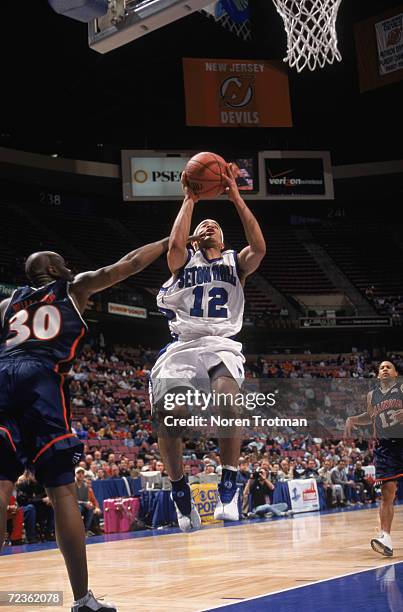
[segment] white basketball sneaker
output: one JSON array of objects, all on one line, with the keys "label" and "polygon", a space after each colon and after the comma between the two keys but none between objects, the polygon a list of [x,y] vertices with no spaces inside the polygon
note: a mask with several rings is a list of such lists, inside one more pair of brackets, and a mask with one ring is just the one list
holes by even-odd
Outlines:
[{"label": "white basketball sneaker", "polygon": [[[201,519],[193,499],[192,499],[190,487],[187,484],[184,490],[176,491],[172,491],[171,498],[174,502],[176,512],[178,520],[178,524],[181,531],[186,532],[197,530],[201,528]],[[179,506],[181,506],[182,510],[188,506],[190,502],[190,514],[183,514]]]},{"label": "white basketball sneaker", "polygon": [[371,545],[373,550],[385,556],[389,557],[393,557],[393,547],[391,537],[389,533],[381,532],[379,536],[376,538],[371,539]]},{"label": "white basketball sneaker", "polygon": [[219,520],[238,521],[240,517],[239,516],[238,500],[239,496],[239,489],[236,490],[231,499],[228,499],[228,495],[225,495],[226,492],[222,491],[219,484],[218,493],[218,499],[216,507],[214,513],[214,519]]},{"label": "white basketball sneaker", "polygon": [[74,602],[71,608],[71,612],[117,612],[117,607],[113,604],[97,600],[93,595],[92,591],[88,591],[87,595],[80,600]]}]

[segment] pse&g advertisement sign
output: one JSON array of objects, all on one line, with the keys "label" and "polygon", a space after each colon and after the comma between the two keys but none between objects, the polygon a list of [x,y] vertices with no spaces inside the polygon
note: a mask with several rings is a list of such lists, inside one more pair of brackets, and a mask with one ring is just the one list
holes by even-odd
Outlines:
[{"label": "pse&g advertisement sign", "polygon": [[131,185],[131,195],[140,197],[145,196],[151,197],[166,196],[176,196],[181,197],[183,194],[180,181],[182,172],[189,158],[181,157],[132,157],[130,161]]}]

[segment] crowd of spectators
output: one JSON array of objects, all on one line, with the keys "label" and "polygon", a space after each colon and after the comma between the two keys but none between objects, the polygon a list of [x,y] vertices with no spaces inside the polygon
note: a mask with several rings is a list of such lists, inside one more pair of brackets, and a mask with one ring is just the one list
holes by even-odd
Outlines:
[{"label": "crowd of spectators", "polygon": [[[298,479],[314,479],[323,486],[328,507],[359,505],[376,502],[376,491],[372,468],[365,470],[366,466],[372,466],[373,458],[372,445],[363,439],[358,445],[352,441],[348,443],[298,437],[292,439],[280,435],[273,439],[268,439],[260,452],[247,446],[239,462],[238,482],[244,485],[243,513],[251,518],[268,514],[283,515],[289,514],[286,509],[269,503],[277,483]],[[252,504],[252,513],[247,511]]]},{"label": "crowd of spectators", "polygon": [[[358,352],[355,348],[351,354],[328,356],[324,358],[306,353],[303,358],[293,359],[277,359],[273,356],[258,356],[254,361],[249,363],[250,376],[265,378],[309,379],[314,378],[324,379],[329,378],[345,379],[372,378],[377,377],[377,368],[378,362],[373,360],[367,351]],[[390,358],[396,363],[397,367],[403,366],[403,359],[401,355],[391,355]]]},{"label": "crowd of spectators", "polygon": [[374,286],[371,286],[366,289],[365,294],[367,298],[375,309],[379,315],[390,317],[394,325],[402,325],[403,321],[403,295],[378,295]]},{"label": "crowd of spectators", "polygon": [[[101,533],[101,510],[91,487],[92,481],[123,477],[136,478],[146,471],[159,471],[162,476],[167,476],[152,426],[148,396],[148,375],[156,355],[151,349],[118,346],[110,350],[85,346],[70,374],[70,394],[73,416],[73,430],[85,443],[84,458],[77,467],[76,484],[79,503],[88,536]],[[368,503],[373,503],[377,497],[374,482],[366,467],[372,465],[372,448],[368,440],[363,439],[357,444],[351,442],[348,446],[342,441],[324,436],[316,438],[314,433],[296,434],[292,432],[282,433],[274,431],[251,434],[244,439],[239,465],[238,482],[244,486],[243,513],[245,517],[286,514],[288,510],[271,503],[274,488],[278,482],[299,478],[314,478],[324,486],[328,507]],[[368,353],[354,351],[348,355],[319,357],[307,354],[294,358],[280,358],[275,355],[254,357],[247,362],[246,379],[296,379],[303,382],[321,378],[345,380],[372,378],[376,377],[376,363],[372,361]],[[54,539],[53,512],[45,492],[30,476],[24,475],[17,484],[16,501],[10,502],[9,515],[11,530],[18,506],[23,511],[26,539],[29,543],[40,539]],[[183,460],[186,476],[194,478],[203,475],[221,475],[221,466],[217,439],[199,435],[185,440]],[[324,397],[323,419],[335,418],[332,394]],[[401,355],[392,355],[391,358],[401,369],[403,362]],[[340,426],[344,423],[347,413],[339,416]],[[309,385],[305,392],[305,401],[310,400]]]},{"label": "crowd of spectators", "polygon": [[[70,391],[74,420],[73,425],[75,433],[83,440],[113,440],[120,439],[126,446],[140,448],[152,438],[152,430],[148,397],[148,374],[155,359],[155,352],[141,348],[115,347],[111,352],[104,349],[96,351],[89,346],[85,346],[71,373]],[[355,351],[348,355],[342,355],[323,358],[319,356],[305,355],[301,358],[279,359],[274,356],[260,356],[247,362],[246,378],[306,380],[315,379],[358,379],[375,378],[377,363],[373,361],[368,353]],[[399,355],[390,356],[400,369],[403,365],[403,358]]]}]

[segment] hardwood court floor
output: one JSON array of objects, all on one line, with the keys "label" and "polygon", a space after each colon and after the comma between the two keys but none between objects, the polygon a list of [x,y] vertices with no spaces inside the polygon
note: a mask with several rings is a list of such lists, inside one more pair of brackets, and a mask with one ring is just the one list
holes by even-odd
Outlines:
[{"label": "hardwood court floor", "polygon": [[[373,553],[368,541],[377,531],[377,508],[320,515],[315,513],[272,521],[244,522],[228,528],[212,527],[190,534],[173,534],[95,544],[88,547],[91,587],[99,597],[107,593],[106,599],[116,602],[119,612],[151,611],[156,612],[196,612],[250,597],[303,585],[319,580],[380,566],[403,559],[403,506],[396,506],[393,536],[395,551],[394,557],[390,560]],[[71,595],[66,573],[58,549],[38,552],[1,556],[0,561],[0,590],[64,590],[65,605],[51,610],[69,610]],[[39,610],[33,607],[24,608],[25,612]]]}]

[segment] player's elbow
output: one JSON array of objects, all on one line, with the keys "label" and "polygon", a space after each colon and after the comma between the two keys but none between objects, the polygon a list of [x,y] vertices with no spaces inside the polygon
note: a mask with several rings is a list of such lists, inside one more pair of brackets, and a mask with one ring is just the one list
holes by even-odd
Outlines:
[{"label": "player's elbow", "polygon": [[260,240],[258,246],[257,244],[257,249],[258,253],[262,258],[266,255],[267,251],[267,246],[266,242],[262,237],[262,240]]},{"label": "player's elbow", "polygon": [[263,242],[252,249],[254,250],[252,251],[254,260],[260,264],[260,263],[263,259],[265,256],[267,251],[265,242]]},{"label": "player's elbow", "polygon": [[[143,270],[146,264],[140,253],[135,253],[137,254],[134,254],[130,261],[131,268],[131,272],[130,275],[132,275],[137,274]],[[127,274],[126,270],[123,274]]]}]

